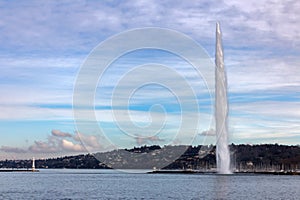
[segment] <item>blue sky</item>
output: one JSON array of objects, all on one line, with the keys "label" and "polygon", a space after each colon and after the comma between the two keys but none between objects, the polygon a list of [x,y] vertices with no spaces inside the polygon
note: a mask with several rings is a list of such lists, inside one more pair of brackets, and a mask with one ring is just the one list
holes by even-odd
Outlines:
[{"label": "blue sky", "polygon": [[[249,1],[245,2],[233,0],[225,1],[173,1],[0,1],[0,92],[0,159],[12,158],[45,157],[86,152],[85,148],[91,151],[111,149],[111,145],[101,142],[103,138],[93,132],[78,132],[74,123],[72,108],[74,83],[82,65],[89,54],[99,43],[114,35],[133,28],[154,27],[166,28],[181,32],[192,38],[205,49],[210,57],[214,58],[215,34],[215,22],[220,21],[223,33],[223,43],[228,79],[228,87],[230,107],[229,120],[230,142],[255,144],[266,143],[300,144],[300,69],[300,22],[300,1]],[[189,64],[181,60],[178,56],[156,50],[145,50],[133,52],[115,61],[100,81],[104,87],[98,87],[95,96],[97,119],[113,144],[118,147],[126,147],[149,144],[187,143],[184,137],[174,142],[174,132],[178,127],[177,121],[180,121],[180,109],[174,96],[167,90],[155,85],[146,86],[133,95],[129,109],[133,123],[142,127],[150,123],[154,119],[158,122],[166,120],[166,125],[161,133],[152,135],[152,129],[145,131],[140,139],[133,140],[125,137],[114,122],[111,112],[110,97],[115,82],[130,68],[145,63],[158,63],[171,66],[186,78],[191,86],[196,92],[204,122],[197,128],[199,133],[192,144],[213,143],[213,137],[203,137],[202,132],[208,132],[211,114],[209,95],[197,89],[204,87]],[[197,111],[184,116],[193,124]],[[127,110],[127,105],[120,104],[116,111]],[[152,109],[152,119],[148,111],[153,104],[162,104]],[[168,76],[162,73],[161,77]]]}]

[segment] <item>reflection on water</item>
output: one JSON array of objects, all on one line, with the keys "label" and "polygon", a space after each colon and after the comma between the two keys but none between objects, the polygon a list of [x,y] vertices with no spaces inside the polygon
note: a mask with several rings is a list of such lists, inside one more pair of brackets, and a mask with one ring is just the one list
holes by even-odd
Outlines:
[{"label": "reflection on water", "polygon": [[215,191],[216,197],[214,198],[218,199],[222,199],[229,196],[230,186],[229,181],[230,175],[217,175],[213,177],[215,181],[214,184],[216,186],[214,186],[216,193]]}]

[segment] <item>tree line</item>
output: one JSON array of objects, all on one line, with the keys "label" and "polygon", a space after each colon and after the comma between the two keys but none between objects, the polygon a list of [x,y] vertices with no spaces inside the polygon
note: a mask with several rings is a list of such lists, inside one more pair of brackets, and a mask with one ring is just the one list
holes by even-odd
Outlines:
[{"label": "tree line", "polygon": [[[300,170],[300,146],[298,145],[291,146],[287,145],[271,144],[250,145],[242,144],[229,144],[231,155],[231,168],[238,171],[248,170],[246,171],[273,170],[283,170],[287,171],[292,170]],[[163,169],[182,169],[205,170],[216,168],[216,147],[212,145],[200,145],[196,146],[187,146],[185,152],[176,160],[167,166]],[[35,164],[36,168],[55,168],[90,169],[109,169],[110,167],[95,158],[93,154],[87,154],[83,155],[79,155],[45,159],[36,159]],[[171,154],[176,151],[177,146],[167,146],[161,147],[157,145],[147,146],[135,147],[131,149],[124,149],[127,151],[135,153],[149,153],[161,150],[165,148],[168,149],[168,153]],[[32,160],[2,160],[0,163],[0,168],[31,168],[32,164]],[[118,151],[119,150],[115,150],[117,155]]]}]

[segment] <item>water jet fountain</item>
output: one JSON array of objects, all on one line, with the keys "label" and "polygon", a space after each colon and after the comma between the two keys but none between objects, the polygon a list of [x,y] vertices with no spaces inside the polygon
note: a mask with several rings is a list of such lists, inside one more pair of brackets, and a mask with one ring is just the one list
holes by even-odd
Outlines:
[{"label": "water jet fountain", "polygon": [[231,174],[230,165],[230,154],[228,144],[228,121],[227,123],[228,113],[227,87],[227,81],[225,68],[224,63],[224,58],[222,44],[222,36],[219,22],[216,25],[216,43],[215,62],[216,66],[215,71],[215,109],[216,131],[217,142],[216,145],[216,153],[217,167],[218,173],[223,174]]}]

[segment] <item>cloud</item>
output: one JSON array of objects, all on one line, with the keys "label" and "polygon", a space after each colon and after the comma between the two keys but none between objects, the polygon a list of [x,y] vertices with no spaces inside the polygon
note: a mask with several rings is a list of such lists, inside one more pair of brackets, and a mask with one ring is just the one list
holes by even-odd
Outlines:
[{"label": "cloud", "polygon": [[51,132],[51,133],[53,136],[62,137],[72,137],[72,135],[71,134],[66,132],[61,132],[63,131],[53,129]]},{"label": "cloud", "polygon": [[[99,26],[104,27],[103,22],[107,23],[106,30],[109,34],[118,33],[111,27],[120,27],[115,30],[120,30],[147,25],[162,25],[189,33],[192,37],[197,38],[202,42],[203,33],[212,39],[210,46],[214,46],[214,23],[208,20],[224,20],[224,41],[225,50],[231,50],[225,55],[237,60],[241,55],[233,56],[237,52],[245,52],[244,44],[249,46],[249,42],[255,42],[254,46],[259,47],[263,45],[264,39],[268,38],[264,32],[280,27],[277,32],[294,30],[291,38],[297,43],[297,33],[294,29],[298,30],[297,20],[299,13],[295,9],[299,7],[299,2],[293,1],[286,3],[275,4],[270,1],[263,1],[259,3],[242,3],[232,0],[225,3],[212,1],[182,3],[178,0],[174,5],[169,1],[157,2],[159,1],[126,3],[112,6],[108,2],[96,3],[67,3],[62,5],[55,2],[46,2],[47,6],[38,4],[28,6],[27,3],[12,5],[9,10],[3,6],[2,19],[3,33],[13,37],[11,33],[19,33],[10,41],[17,41],[38,42],[48,41],[48,36],[52,36],[50,45],[61,45],[65,43],[54,42],[57,38],[61,38],[60,31],[55,19],[60,19],[67,27],[63,26],[66,43],[74,42],[85,43],[88,37],[82,37],[76,36],[76,40],[66,38],[88,27],[98,31]],[[62,72],[61,67],[78,69],[81,59],[70,58],[41,57],[17,57],[13,56],[8,58],[1,58],[3,66],[2,74],[6,71],[5,76],[14,79],[17,73],[22,77],[29,77],[23,81],[29,83],[29,79],[35,82],[29,89],[31,96],[21,91],[28,92],[28,88],[9,88],[12,94],[6,94],[0,102],[23,101],[27,99],[26,104],[35,102],[53,101],[67,91],[54,92],[49,87],[65,88],[68,84],[67,97],[61,99],[61,103],[71,103],[72,93],[72,84],[74,80],[75,74],[69,73],[60,78]],[[289,73],[282,77],[293,75],[291,68],[273,69],[268,71],[268,77],[264,76],[265,72],[256,70],[279,63],[282,57],[270,62],[262,57],[252,55],[237,64],[240,66],[251,61],[251,66],[246,68],[236,67],[227,74],[232,75],[229,80],[230,88],[243,90],[243,87],[250,87],[254,90],[261,89],[274,84],[273,77],[279,78],[280,72]],[[49,80],[48,85],[42,84],[48,91],[31,89],[40,86],[42,80],[38,81],[39,77],[44,80]],[[58,7],[62,10],[73,9],[78,12],[51,12]],[[278,40],[272,35],[270,45],[282,43],[282,40]],[[29,34],[21,34],[25,29],[20,28],[25,25],[30,27],[25,30],[34,30]],[[254,48],[258,55],[269,51],[259,48]],[[88,29],[87,34],[93,38],[94,34],[100,35]],[[242,46],[236,50],[229,47],[233,44]],[[11,12],[18,13],[20,16],[11,16]],[[45,72],[40,70],[45,68],[52,69]],[[291,28],[283,29],[288,23]],[[263,60],[263,62],[253,62],[253,60]],[[279,80],[277,84],[283,84],[282,80]],[[284,50],[288,43],[284,42]],[[36,39],[36,33],[41,39]],[[57,68],[58,71],[53,70],[53,66]],[[125,8],[129,12],[122,12]],[[49,47],[46,43],[42,47]],[[292,9],[285,11],[293,5]],[[11,40],[7,38],[4,43]],[[298,72],[293,77],[298,77]],[[249,41],[247,37],[253,37]],[[237,42],[237,40],[243,41],[243,43]],[[53,73],[53,77],[47,77]],[[25,10],[23,5],[27,5]],[[40,98],[38,94],[42,94]],[[98,44],[99,40],[94,45]]]},{"label": "cloud", "polygon": [[1,146],[0,151],[2,151],[8,153],[25,153],[28,151],[26,150],[21,148],[15,147],[5,146]]},{"label": "cloud", "polygon": [[77,142],[82,142],[88,150],[94,150],[92,151],[99,149],[97,150],[101,149],[102,145],[101,146],[100,141],[99,137],[98,137],[94,135],[89,135],[83,134],[79,132],[75,132],[75,135],[73,136],[74,140],[79,141]]},{"label": "cloud", "polygon": [[299,42],[300,36],[299,32],[297,28],[299,25],[299,21],[295,20],[300,18],[300,14],[296,11],[299,9],[300,5],[299,1],[290,1],[282,3],[275,2],[271,0],[267,0],[256,2],[241,2],[234,0],[230,1],[226,1],[226,4],[235,8],[240,11],[240,12],[249,19],[244,21],[245,26],[247,26],[259,31],[263,31],[274,34],[272,36],[276,36],[282,40],[286,40]]},{"label": "cloud", "polygon": [[229,64],[227,72],[228,76],[228,80],[229,90],[232,92],[243,93],[248,92],[249,94],[254,93],[261,91],[283,93],[296,91],[300,84],[298,77],[300,76],[300,72],[297,68],[299,62],[300,62],[299,58],[295,58],[288,56],[277,57],[269,58],[265,58],[258,55],[254,55],[248,56],[245,55],[240,57],[241,60],[234,64]]},{"label": "cloud", "polygon": [[29,152],[36,153],[53,153],[60,152],[60,150],[58,140],[55,140],[55,139],[51,137],[47,139],[49,140],[45,142],[43,141],[35,141],[33,145],[32,145],[28,148]]},{"label": "cloud", "polygon": [[[93,48],[99,41],[99,34],[96,38],[94,34],[96,30],[104,32],[116,30],[119,30],[121,26],[120,19],[123,19],[117,15],[121,11],[102,2],[95,3],[91,2],[79,2],[75,3],[67,2],[63,4],[55,2],[45,2],[45,4],[33,3],[27,3],[12,4],[9,6],[1,6],[1,19],[0,24],[3,31],[3,40],[0,40],[7,47],[16,47],[21,46],[24,48],[16,48],[15,51],[23,51],[37,49],[41,52],[57,51],[58,52],[63,53],[67,50],[72,51],[76,48],[76,51],[84,49],[84,50]],[[18,13],[17,15],[10,15],[11,12]],[[82,40],[83,35],[89,36]],[[60,20],[60,24],[56,22]]]},{"label": "cloud", "polygon": [[[299,12],[297,12],[300,6],[298,0],[276,3],[271,0],[256,2],[241,2],[234,0],[224,2],[216,1],[196,1],[185,3],[178,1],[167,1],[149,1],[121,2],[117,5],[113,5],[107,1],[99,2],[67,2],[63,4],[56,2],[46,2],[42,4],[36,3],[16,3],[9,6],[2,6],[0,26],[2,27],[3,41],[0,43],[7,47],[14,47],[21,46],[25,48],[43,50],[47,49],[58,52],[80,50],[88,51],[95,46],[106,37],[124,30],[131,28],[155,26],[160,26],[180,30],[194,37],[203,41],[214,38],[214,35],[210,33],[214,30],[214,21],[221,21],[224,25],[226,39],[230,44],[251,43],[261,42],[271,44],[273,40],[279,43],[286,41],[293,41],[299,44],[299,34],[298,30],[299,24]],[[242,41],[246,36],[246,39],[253,38],[252,40]],[[273,34],[270,38],[266,37],[269,33]],[[61,12],[52,12],[59,9]],[[18,13],[12,16],[11,13]]]},{"label": "cloud", "polygon": [[256,116],[255,118],[259,119],[263,118],[272,120],[286,121],[298,119],[300,118],[300,102],[294,101],[296,102],[282,101],[262,100],[264,101],[257,101],[238,103],[235,104],[230,107],[231,112],[245,116],[251,117]]},{"label": "cloud", "polygon": [[38,120],[36,121],[45,120],[56,120],[69,119],[73,119],[72,117],[72,113],[70,109],[66,109],[62,108],[61,109],[49,108],[43,108],[39,106],[23,105],[0,105],[0,108],[2,112],[0,114],[0,120]]},{"label": "cloud", "polygon": [[239,103],[235,104],[230,107],[229,122],[229,131],[230,137],[232,142],[243,143],[272,143],[295,144],[299,144],[300,138],[299,125],[300,111],[299,113],[300,106],[299,102],[293,102],[261,101],[255,102],[249,102]]},{"label": "cloud", "polygon": [[0,151],[11,153],[16,153],[23,154],[27,153],[42,154],[55,153],[74,152],[72,153],[78,152],[95,151],[99,151],[104,147],[100,143],[99,137],[92,135],[88,135],[80,133],[72,134],[55,129],[53,129],[48,137],[46,141],[34,141],[34,143],[27,148],[22,148],[6,146],[1,146]]},{"label": "cloud", "polygon": [[213,129],[208,129],[210,130],[206,130],[200,133],[200,135],[207,136],[216,136],[215,130]]},{"label": "cloud", "polygon": [[81,144],[75,144],[72,142],[64,139],[60,142],[62,142],[61,145],[62,143],[61,147],[65,150],[75,152],[81,152],[85,150]]},{"label": "cloud", "polygon": [[148,137],[135,137],[136,141],[137,144],[140,145],[151,144],[151,145],[155,144],[159,144],[160,142],[164,142],[165,140],[160,138],[157,136],[152,136]]},{"label": "cloud", "polygon": [[84,149],[81,144],[76,144],[71,141],[64,139],[64,137],[55,135],[49,135],[47,141],[35,141],[33,145],[29,146],[28,151],[34,153],[56,153],[69,152],[73,152],[84,151]]}]

